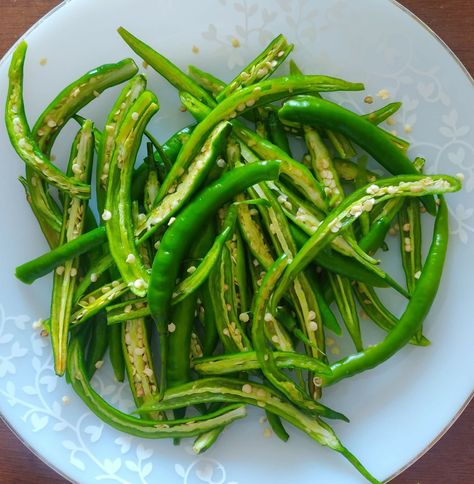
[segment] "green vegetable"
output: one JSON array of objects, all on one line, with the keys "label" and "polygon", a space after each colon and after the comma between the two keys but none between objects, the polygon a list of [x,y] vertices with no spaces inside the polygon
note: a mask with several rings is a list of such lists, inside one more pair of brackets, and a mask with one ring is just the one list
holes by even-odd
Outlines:
[{"label": "green vegetable", "polygon": [[[207,451],[230,423],[245,416],[246,403],[262,408],[274,433],[284,442],[289,439],[285,421],[307,433],[313,440],[344,455],[367,480],[379,483],[341,443],[334,432],[321,418],[349,419],[324,404],[322,388],[383,363],[407,344],[423,347],[431,344],[422,334],[422,324],[433,302],[440,282],[448,243],[448,212],[442,194],[460,190],[461,182],[447,175],[419,175],[424,161],[419,157],[412,163],[405,153],[409,144],[377,126],[400,109],[400,103],[391,103],[369,114],[357,114],[322,98],[320,92],[361,90],[363,85],[320,75],[305,75],[290,61],[290,76],[270,78],[294,47],[279,35],[228,84],[192,65],[188,75],[169,60],[121,27],[118,32],[131,48],[177,89],[178,98],[198,123],[184,127],[163,142],[150,121],[159,109],[157,96],[146,88],[146,81],[131,58],[94,69],[66,87],[43,112],[30,133],[23,105],[23,71],[27,44],[20,43],[12,57],[5,119],[12,144],[27,166],[26,177],[19,178],[51,250],[16,269],[18,279],[29,284],[53,271],[51,313],[43,322],[44,331],[50,333],[56,374],[64,374],[76,393],[97,416],[117,430],[144,438],[195,438],[193,449],[197,454]],[[139,417],[123,413],[104,401],[89,384],[93,375],[100,370],[107,352],[117,381],[127,378]],[[387,250],[385,238],[397,216],[407,289],[382,270],[374,256],[380,248]],[[77,113],[105,89],[128,80],[111,107],[102,131]],[[71,116],[80,124],[66,174],[51,163],[51,150],[58,135]],[[357,351],[330,365],[325,349],[334,347],[327,330],[336,338],[346,329]],[[422,260],[420,203],[436,216],[432,244],[426,260]],[[409,300],[400,319],[386,308],[377,288],[394,289]],[[356,160],[352,143],[358,145],[396,176],[384,178],[366,168],[366,155]],[[387,332],[384,340],[371,346],[363,346],[366,318]],[[293,159],[293,134],[306,144],[302,163]],[[96,169],[95,193],[91,193],[91,170]],[[201,415],[186,418],[191,406]],[[334,299],[339,309],[337,318],[330,305]],[[58,198],[50,189],[59,188]],[[170,411],[176,419],[167,420]]]}]

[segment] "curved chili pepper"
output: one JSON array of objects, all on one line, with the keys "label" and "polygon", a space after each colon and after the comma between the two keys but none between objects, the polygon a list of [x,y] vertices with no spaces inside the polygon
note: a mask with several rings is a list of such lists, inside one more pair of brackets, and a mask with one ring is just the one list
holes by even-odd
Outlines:
[{"label": "curved chili pepper", "polygon": [[17,47],[13,55],[9,72],[9,85],[5,115],[7,131],[12,145],[17,153],[27,165],[34,169],[38,175],[61,190],[72,196],[85,199],[90,198],[90,185],[66,175],[49,160],[41,151],[32,134],[26,118],[23,99],[23,70],[26,54],[27,44],[23,41]]},{"label": "curved chili pepper", "polygon": [[[132,59],[125,59],[115,64],[105,64],[91,70],[64,88],[41,114],[32,129],[32,134],[36,139],[41,150],[46,156],[50,155],[53,143],[70,118],[76,114],[80,109],[95,99],[105,90],[130,78],[137,73],[138,68]],[[31,199],[31,206],[51,247],[55,247],[55,232],[59,234],[60,228],[56,229],[55,222],[60,215],[60,211],[56,203],[47,190],[45,184],[41,182],[33,170],[27,167],[26,173]],[[94,129],[94,135],[96,146],[99,140],[98,130]]]},{"label": "curved chili pepper", "polygon": [[107,336],[107,321],[104,313],[102,312],[97,315],[91,322],[89,332],[90,330],[90,337],[88,342],[87,351],[84,357],[85,371],[90,381],[95,373],[103,364],[103,359],[109,344]]},{"label": "curved chili pepper", "polygon": [[146,79],[142,74],[132,79],[124,88],[118,97],[110,113],[107,118],[97,158],[96,171],[96,182],[97,208],[100,214],[104,211],[111,162],[119,129],[128,111],[145,89],[146,87]]},{"label": "curved chili pepper", "polygon": [[313,235],[297,254],[283,275],[281,283],[275,292],[272,309],[274,308],[298,273],[306,267],[326,244],[335,237],[343,228],[352,224],[362,212],[369,211],[378,203],[397,197],[418,197],[426,195],[439,194],[458,191],[461,187],[460,181],[447,175],[422,176],[418,175],[405,175],[374,182],[366,188],[359,189],[348,197],[335,209],[331,212],[325,220],[317,229]]},{"label": "curved chili pepper", "polygon": [[[178,274],[180,264],[190,244],[208,218],[214,214],[221,205],[251,185],[263,180],[274,179],[278,177],[280,170],[280,161],[268,161],[234,169],[225,174],[197,195],[193,202],[185,208],[164,235],[153,263],[148,292],[148,299],[150,311],[157,325],[160,336],[160,344],[162,352],[162,373],[166,371],[165,367],[167,347],[166,339],[169,321],[169,309],[173,291],[174,282]],[[159,389],[164,389],[165,382],[163,378]]]},{"label": "curved chili pepper", "polygon": [[145,296],[149,277],[135,243],[133,232],[132,212],[130,204],[130,199],[131,176],[133,172],[133,166],[140,144],[142,134],[150,118],[158,111],[159,107],[156,96],[149,91],[144,91],[133,104],[129,110],[117,134],[116,145],[110,163],[106,202],[102,218],[105,222],[110,251],[124,281],[137,296]]},{"label": "curved chili pepper", "polygon": [[332,384],[342,379],[377,366],[392,356],[410,341],[420,328],[432,305],[439,286],[447,252],[449,235],[448,214],[447,206],[443,198],[440,198],[441,202],[438,208],[431,246],[424,265],[421,275],[416,284],[412,297],[398,323],[388,334],[383,341],[356,354],[334,363],[331,367],[333,374],[327,377],[322,377],[323,386]]},{"label": "curved chili pepper", "polygon": [[221,102],[232,94],[240,89],[253,85],[258,81],[262,81],[271,75],[286,58],[293,49],[294,45],[288,43],[285,37],[280,34],[270,42],[268,46],[239,73],[216,97],[217,102]]},{"label": "curved chili pepper", "polygon": [[196,126],[189,140],[180,152],[176,161],[169,175],[161,188],[160,197],[161,199],[175,183],[181,170],[185,170],[201,148],[205,140],[214,127],[221,121],[233,119],[238,113],[242,114],[249,110],[264,104],[295,94],[314,91],[358,90],[363,89],[363,85],[359,83],[352,83],[325,76],[304,76],[296,78],[290,76],[267,80],[251,86],[240,89],[218,104],[206,118]]},{"label": "curved chili pepper", "polygon": [[81,344],[78,338],[73,338],[71,342],[67,368],[69,381],[77,394],[93,413],[109,425],[116,429],[135,436],[152,439],[192,437],[217,427],[228,424],[235,420],[246,416],[245,405],[239,404],[226,406],[211,414],[178,420],[150,420],[137,418],[117,410],[96,393],[89,382],[83,364]]},{"label": "curved chili pepper", "polygon": [[[298,96],[285,102],[279,113],[280,118],[284,120],[326,127],[341,132],[364,149],[392,174],[397,175],[417,174],[418,172],[406,155],[399,150],[391,143],[387,139],[376,126],[352,112],[332,102],[311,96]],[[428,211],[434,214],[436,210],[433,197],[427,197],[422,200]]]},{"label": "curved chili pepper", "polygon": [[291,401],[307,411],[329,418],[339,418],[347,420],[343,415],[333,411],[309,398],[300,387],[296,384],[284,373],[276,365],[273,352],[266,343],[264,330],[265,322],[275,318],[268,310],[267,306],[274,287],[278,281],[288,262],[288,256],[283,253],[275,262],[267,272],[264,278],[254,303],[253,312],[252,339],[260,366],[265,376],[272,384],[276,388],[286,395]]},{"label": "curved chili pepper", "polygon": [[311,417],[296,408],[268,386],[257,383],[228,378],[204,378],[169,390],[161,401],[156,400],[151,404],[142,407],[139,412],[147,412],[151,410],[166,410],[192,404],[212,402],[233,402],[246,403],[264,408],[279,416],[304,432],[321,445],[326,446],[342,454],[366,479],[375,484],[382,484],[373,477],[363,466],[341,443],[332,429],[318,418]]},{"label": "curved chili pepper", "polygon": [[[383,304],[373,288],[360,282],[354,285],[354,290],[358,299],[360,306],[374,323],[381,328],[388,332],[400,322]],[[420,339],[416,336],[410,340],[410,344],[421,346],[426,346],[430,345],[430,341],[422,335]]]}]

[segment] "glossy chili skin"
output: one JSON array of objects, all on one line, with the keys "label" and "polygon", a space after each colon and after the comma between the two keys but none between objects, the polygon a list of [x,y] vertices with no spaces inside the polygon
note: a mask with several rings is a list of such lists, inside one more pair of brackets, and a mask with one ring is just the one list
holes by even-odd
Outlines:
[{"label": "glossy chili skin", "polygon": [[180,264],[196,235],[201,231],[202,227],[221,205],[248,187],[260,181],[275,179],[279,176],[280,162],[276,161],[266,161],[234,169],[200,192],[173,223],[170,229],[166,231],[154,260],[152,270],[148,292],[149,307],[154,318],[159,324],[167,324],[167,314]]},{"label": "glossy chili skin", "polygon": [[441,202],[438,209],[431,246],[420,277],[410,300],[398,324],[391,330],[383,341],[360,352],[338,361],[331,366],[333,373],[330,377],[322,377],[323,385],[328,385],[361,372],[375,367],[392,356],[410,341],[421,326],[432,305],[438,290],[447,253],[449,236],[448,211],[444,198],[440,198]]},{"label": "glossy chili skin", "polygon": [[169,60],[160,54],[122,27],[120,27],[116,30],[127,44],[154,69],[164,77],[174,86],[180,90],[185,90],[190,92],[208,105],[213,106],[216,104],[213,98],[192,79],[183,72]]},{"label": "glossy chili skin", "polygon": [[[195,317],[195,311],[197,303],[197,292],[191,294],[173,308],[172,318],[175,323],[175,330],[168,337],[169,347],[167,369],[167,386],[170,388],[191,380],[190,350],[191,342],[191,334],[193,330]],[[203,232],[191,252],[190,257],[192,261],[203,257],[211,245],[214,233],[210,225]]]},{"label": "glossy chili skin", "polygon": [[57,267],[66,261],[85,253],[101,245],[107,241],[106,233],[104,227],[98,227],[60,246],[55,249],[17,267],[15,274],[18,279],[27,284],[31,284],[37,279],[48,274]]},{"label": "glossy chili skin", "polygon": [[166,387],[165,377],[167,354],[167,330],[169,322],[169,313],[173,291],[181,263],[193,241],[201,231],[203,226],[217,211],[219,207],[250,186],[261,181],[275,179],[280,175],[280,161],[266,161],[231,170],[199,193],[194,199],[181,213],[164,235],[153,263],[148,289],[148,302],[151,314],[157,326],[160,337],[162,371],[160,389],[162,395]]},{"label": "glossy chili skin", "polygon": [[[279,111],[281,120],[319,126],[341,132],[366,151],[391,173],[395,175],[410,174],[419,174],[410,159],[390,142],[382,131],[376,126],[349,110],[330,101],[312,96],[301,95],[288,100]],[[430,197],[424,197],[423,202],[429,212],[434,214],[436,210],[434,199]]]}]

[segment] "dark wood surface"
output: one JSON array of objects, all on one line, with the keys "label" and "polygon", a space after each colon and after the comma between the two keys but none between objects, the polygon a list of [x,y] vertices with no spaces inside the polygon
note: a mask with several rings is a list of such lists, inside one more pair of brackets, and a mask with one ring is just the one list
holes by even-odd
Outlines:
[{"label": "dark wood surface", "polygon": [[[470,484],[474,482],[474,403],[471,403],[444,437],[425,455],[392,482],[398,484]],[[424,0],[402,0],[401,2],[432,28],[449,46],[466,66],[470,73],[474,74],[474,0],[446,0],[442,1]],[[17,483],[62,483],[67,482],[43,463],[28,450],[8,428],[4,423],[0,421],[0,484]],[[0,56],[37,20],[60,2],[56,0],[0,0]]]}]

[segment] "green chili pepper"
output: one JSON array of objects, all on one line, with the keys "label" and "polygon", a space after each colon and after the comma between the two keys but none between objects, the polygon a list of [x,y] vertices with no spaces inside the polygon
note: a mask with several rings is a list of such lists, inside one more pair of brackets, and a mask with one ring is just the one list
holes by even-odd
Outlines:
[{"label": "green chili pepper", "polygon": [[334,314],[326,300],[325,296],[321,290],[318,282],[315,277],[311,277],[311,271],[307,271],[307,276],[317,300],[321,315],[322,323],[323,321],[324,326],[332,331],[337,335],[342,335],[342,330]]},{"label": "green chili pepper", "polygon": [[160,183],[165,177],[171,168],[172,162],[164,148],[158,141],[149,131],[145,130],[144,134],[150,141],[152,145],[155,149],[157,153],[157,157],[150,157],[149,162],[151,162],[154,158],[157,164],[157,169],[161,176]]},{"label": "green chili pepper", "polygon": [[27,165],[34,169],[38,175],[61,190],[76,198],[88,199],[90,195],[90,186],[79,180],[65,175],[42,153],[29,128],[26,118],[23,100],[23,68],[26,54],[27,44],[23,41],[17,47],[13,55],[9,72],[9,87],[5,112],[5,118],[8,134],[12,145],[17,153]]},{"label": "green chili pepper", "polygon": [[250,308],[250,298],[248,283],[248,273],[246,253],[246,248],[238,228],[234,228],[234,233],[231,239],[227,243],[231,255],[233,282],[233,295],[237,304],[238,314],[243,314],[248,312]]},{"label": "green chili pepper", "polygon": [[[237,353],[197,359],[193,361],[193,366],[194,370],[203,375],[222,375],[235,373],[243,371],[259,370],[261,366],[254,350],[247,352]],[[304,369],[309,370],[317,376],[324,375],[330,375],[331,371],[328,365],[319,359],[293,352],[286,352],[276,351],[274,354],[275,363],[279,368],[296,369]]]},{"label": "green chili pepper", "polygon": [[[416,174],[417,172],[410,160],[391,143],[377,127],[348,110],[329,101],[309,96],[298,96],[286,102],[279,112],[280,118],[284,120],[302,122],[306,124],[322,126],[340,131],[364,149],[393,175]],[[434,198],[428,197],[422,200],[430,214],[435,212]]]},{"label": "green chili pepper", "polygon": [[313,128],[308,126],[304,126],[305,140],[311,159],[313,171],[323,186],[329,201],[329,206],[332,207],[338,204],[344,197],[344,193],[331,157],[328,150],[318,132]]},{"label": "green chili pepper", "polygon": [[159,108],[156,96],[148,91],[144,91],[130,108],[117,134],[116,145],[110,163],[106,203],[102,218],[105,222],[110,251],[124,281],[137,296],[145,296],[149,277],[134,241],[130,191],[133,165],[146,124]]},{"label": "green chili pepper", "polygon": [[192,447],[194,453],[198,455],[203,453],[207,451],[216,441],[225,428],[224,426],[211,430],[197,437]]},{"label": "green chili pepper", "polygon": [[[169,333],[168,338],[168,360],[166,366],[166,375],[167,387],[170,388],[181,384],[191,380],[190,368],[190,357],[191,339],[195,318],[195,314],[197,306],[197,294],[193,293],[174,306],[171,315],[171,321],[168,326]],[[213,235],[213,231],[211,227],[207,227],[189,254],[191,261],[202,256],[209,248],[212,243]],[[183,268],[185,272],[192,266],[192,262],[188,262]]]},{"label": "green chili pepper", "polygon": [[[335,158],[334,161],[335,168],[339,177],[343,181],[350,182],[354,182],[359,175],[359,166],[355,163],[351,161],[339,158]],[[369,170],[365,170],[367,178],[364,183],[375,181],[379,177],[373,172]]]},{"label": "green chili pepper", "polygon": [[120,325],[113,326],[108,326],[108,335],[107,335],[109,342],[109,359],[111,363],[113,370],[115,379],[120,382],[123,382],[125,377],[125,361],[122,349],[122,330]]},{"label": "green chili pepper", "polygon": [[[367,165],[368,159],[366,156],[358,157],[357,163],[358,167],[358,172],[357,176],[355,180],[355,188],[358,189],[366,185],[368,176],[367,173]],[[361,235],[364,236],[369,232],[371,222],[369,213],[364,212],[358,219],[358,226],[360,230]]]},{"label": "green chili pepper", "polygon": [[74,296],[74,303],[77,304],[83,297],[92,285],[93,290],[97,289],[96,283],[98,287],[103,287],[106,282],[105,273],[113,266],[113,258],[108,254],[106,255],[95,259],[89,270],[83,275],[83,279],[78,284]]},{"label": "green chili pepper", "polygon": [[217,316],[214,310],[209,285],[209,280],[207,280],[200,290],[201,306],[198,312],[199,317],[204,329],[203,344],[203,354],[206,356],[210,356],[214,351],[217,345],[219,339],[217,329]]},{"label": "green chili pepper", "polygon": [[406,308],[397,325],[391,330],[383,341],[356,354],[334,363],[331,367],[333,374],[329,377],[322,377],[323,384],[328,385],[355,374],[375,367],[389,358],[410,341],[419,329],[430,309],[436,295],[439,285],[447,251],[449,235],[448,212],[444,199],[440,198],[441,202],[438,208],[431,246],[420,277],[417,282],[414,292]]},{"label": "green chili pepper", "polygon": [[215,97],[219,103],[232,94],[240,89],[253,85],[258,81],[262,81],[272,74],[285,59],[293,49],[293,44],[288,44],[286,38],[280,34],[253,60]]},{"label": "green chili pepper", "polygon": [[[157,380],[154,367],[149,340],[147,325],[144,318],[130,319],[121,325],[121,338],[123,357],[130,387],[136,406],[138,407],[151,401],[158,393]],[[162,415],[156,413],[152,413],[149,417],[156,420],[162,420]],[[126,302],[133,301],[134,297],[130,294],[126,298]]]},{"label": "green chili pepper", "polygon": [[279,416],[276,415],[268,411],[266,411],[267,420],[270,425],[272,430],[283,442],[287,442],[289,438],[289,434],[286,431]]},{"label": "green chili pepper", "polygon": [[163,410],[171,408],[178,408],[185,405],[206,402],[243,402],[264,408],[279,416],[304,432],[321,445],[326,446],[342,454],[356,467],[358,471],[372,483],[380,484],[340,442],[332,429],[319,419],[308,416],[286,401],[277,393],[269,387],[253,382],[249,383],[244,381],[227,378],[206,378],[169,390],[165,395],[163,399],[143,407],[138,411],[145,412],[152,410]]},{"label": "green chili pepper", "polygon": [[[64,266],[57,267],[54,274],[51,307],[50,328],[54,360],[54,368],[57,375],[63,375],[66,369],[68,332],[76,282],[79,276],[79,261],[78,257],[65,261]],[[91,176],[94,143],[92,131],[93,127],[92,122],[87,121],[74,140],[69,163],[68,172],[77,180],[89,183]],[[65,210],[59,243],[73,240],[81,234],[84,226],[84,216],[88,203],[78,198],[65,197],[64,202]]]},{"label": "green chili pepper", "polygon": [[146,88],[146,79],[142,74],[132,79],[124,88],[114,104],[105,124],[104,134],[99,150],[96,169],[96,191],[98,200],[97,204],[99,213],[102,213],[104,209],[112,157],[120,127],[131,107]]},{"label": "green chili pepper", "polygon": [[361,351],[363,349],[363,345],[358,314],[356,305],[352,291],[351,283],[350,279],[329,273],[328,276],[338,308],[347,329],[357,351]]},{"label": "green chili pepper", "polygon": [[281,149],[291,157],[292,156],[289,141],[286,133],[280,121],[276,112],[270,111],[267,122],[268,129],[269,133],[269,137],[273,144]]},{"label": "green chili pepper", "polygon": [[460,181],[447,175],[436,175],[423,177],[419,175],[404,175],[375,182],[366,188],[359,189],[348,197],[335,209],[329,215],[298,253],[283,275],[280,285],[277,289],[272,305],[273,309],[296,275],[312,261],[319,251],[345,227],[350,225],[362,212],[372,210],[373,206],[384,201],[397,197],[413,197],[459,191],[461,187]]},{"label": "green chili pepper", "polygon": [[231,127],[229,123],[223,122],[218,125],[213,131],[204,145],[200,153],[193,161],[186,172],[183,172],[178,182],[178,185],[159,201],[155,200],[154,206],[146,216],[139,224],[135,231],[135,236],[140,237],[140,241],[146,240],[149,237],[162,225],[169,222],[171,218],[193,194],[206,178],[224,148],[226,139],[230,131]]},{"label": "green chili pepper", "polygon": [[120,35],[129,46],[154,69],[179,90],[190,92],[200,100],[211,106],[215,106],[215,102],[211,96],[195,82],[170,61],[143,42],[134,36],[123,27],[119,27],[117,30]]},{"label": "green chili pepper", "polygon": [[94,290],[87,294],[83,295],[81,299],[76,303],[70,322],[71,325],[80,325],[86,322],[109,304],[129,291],[129,287],[127,283],[119,280],[115,280],[95,290]]},{"label": "green chili pepper", "polygon": [[286,395],[290,400],[307,411],[331,418],[339,418],[346,419],[343,415],[333,411],[309,398],[305,395],[303,390],[299,387],[284,373],[280,370],[275,362],[273,351],[270,350],[266,343],[264,333],[265,322],[275,318],[268,310],[267,306],[274,287],[287,265],[287,255],[283,254],[270,268],[264,278],[254,302],[253,312],[252,339],[255,348],[258,361],[265,376],[272,384],[276,388]]},{"label": "green chili pepper", "polygon": [[234,282],[232,276],[232,268],[231,255],[226,245],[223,249],[219,262],[210,275],[210,282],[209,287],[214,313],[219,316],[216,319],[216,328],[224,348],[228,352],[234,352],[247,351],[251,350],[251,344],[246,334],[241,325],[236,305],[234,303],[232,287]]},{"label": "green chili pepper", "polygon": [[360,247],[369,253],[375,253],[382,245],[395,217],[399,212],[404,202],[403,198],[395,199],[388,201],[384,206],[381,212],[371,224],[370,230],[360,239],[359,243]]},{"label": "green chili pepper", "polygon": [[[95,127],[94,127],[93,131],[94,137],[94,148],[96,152],[97,153],[98,153],[100,148],[100,144],[102,143],[103,136],[102,132]],[[87,119],[78,114],[75,114],[71,117],[82,127],[87,120]],[[43,137],[42,141],[46,139],[44,138]]]},{"label": "green chili pepper", "polygon": [[109,325],[114,324],[132,319],[138,319],[150,316],[150,311],[148,307],[146,298],[133,298],[135,299],[128,300],[115,304],[110,304],[106,307],[107,313],[107,320]]},{"label": "green chili pepper", "polygon": [[79,340],[75,337],[71,343],[68,361],[68,374],[71,384],[78,395],[94,414],[117,430],[143,438],[169,438],[192,437],[214,428],[226,425],[237,419],[245,417],[246,413],[244,405],[229,405],[209,415],[179,420],[160,420],[162,421],[140,419],[119,411],[110,405],[97,394],[89,383],[83,365],[83,358]]},{"label": "green chili pepper", "polygon": [[[314,259],[315,264],[328,270],[355,280],[359,280],[376,287],[389,287],[387,281],[381,277],[369,271],[357,261],[352,258],[342,255],[325,246],[321,251]],[[309,240],[309,237],[295,226],[291,224],[290,228],[293,237],[299,249]]]},{"label": "green chili pepper", "polygon": [[91,335],[85,359],[85,370],[87,375],[90,380],[95,373],[103,364],[103,359],[108,347],[107,328],[107,320],[103,311],[97,314],[95,318],[91,320]]},{"label": "green chili pepper", "polygon": [[[249,205],[240,203],[237,207],[239,225],[243,237],[249,250],[257,262],[265,268],[267,268],[273,263],[274,259],[271,247],[263,231],[262,226],[257,220],[259,216],[257,209]],[[246,200],[245,194],[239,194],[236,198],[237,203]]]},{"label": "green chili pepper", "polygon": [[[231,170],[201,192],[181,213],[170,228],[166,231],[154,260],[148,291],[148,300],[151,313],[157,325],[160,336],[160,345],[162,353],[162,372],[166,371],[165,366],[167,346],[166,335],[169,322],[169,308],[173,290],[173,284],[168,281],[175,281],[178,274],[179,267],[182,259],[194,237],[201,229],[201,224],[206,222],[216,211],[218,207],[251,185],[266,179],[273,179],[279,176],[280,162],[273,162],[264,162]],[[163,389],[164,380],[159,386]]]},{"label": "green chili pepper", "polygon": [[402,102],[394,102],[386,105],[379,109],[368,114],[361,116],[365,119],[369,121],[373,124],[378,125],[380,124],[395,114],[402,106]]},{"label": "green chili pepper", "polygon": [[15,274],[18,279],[27,284],[31,284],[37,279],[49,273],[68,260],[83,254],[102,245],[107,240],[104,228],[99,227],[84,234],[60,246],[53,250],[46,253],[39,257],[21,265],[16,268]]},{"label": "green chili pepper", "polygon": [[421,261],[422,247],[421,220],[420,215],[420,203],[416,200],[406,200],[399,213],[398,222],[399,223],[402,261],[403,268],[405,273],[407,286],[408,291],[412,294],[416,286],[417,278],[420,274],[422,269],[422,259]]},{"label": "green chili pepper", "polygon": [[196,126],[189,139],[180,152],[169,176],[161,188],[160,199],[164,196],[171,187],[175,185],[181,171],[186,169],[199,151],[208,135],[219,122],[237,117],[237,113],[242,113],[259,106],[295,94],[314,91],[359,90],[363,88],[363,84],[351,83],[333,78],[321,76],[303,76],[299,78],[285,77],[263,81],[255,85],[240,89],[218,104],[207,117]]},{"label": "green chili pepper", "polygon": [[232,206],[229,210],[223,225],[223,230],[218,236],[209,250],[198,266],[190,265],[187,271],[190,275],[182,280],[177,286],[173,295],[173,304],[176,304],[187,298],[190,294],[197,290],[206,280],[212,269],[218,261],[220,257],[225,244],[231,235],[236,221],[236,209]]}]

